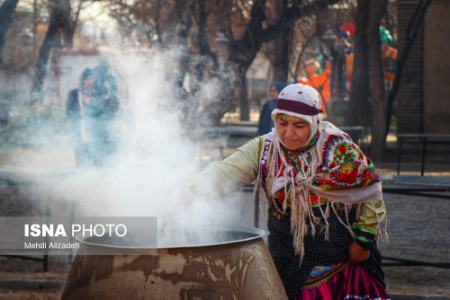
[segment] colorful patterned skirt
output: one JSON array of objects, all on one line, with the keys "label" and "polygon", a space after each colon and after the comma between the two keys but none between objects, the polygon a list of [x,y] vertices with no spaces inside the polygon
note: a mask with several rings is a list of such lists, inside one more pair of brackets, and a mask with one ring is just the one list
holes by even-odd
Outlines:
[{"label": "colorful patterned skirt", "polygon": [[296,299],[299,300],[377,300],[385,300],[390,299],[386,293],[384,284],[379,281],[368,273],[361,265],[347,265],[343,270],[337,273],[327,280],[313,287],[307,288],[309,287],[303,288]]}]

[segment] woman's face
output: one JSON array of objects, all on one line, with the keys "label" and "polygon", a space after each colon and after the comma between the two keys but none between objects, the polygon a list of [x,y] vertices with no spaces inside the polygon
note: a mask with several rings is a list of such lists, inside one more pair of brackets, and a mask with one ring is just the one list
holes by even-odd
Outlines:
[{"label": "woman's face", "polygon": [[276,116],[275,127],[278,135],[284,147],[288,150],[292,151],[296,151],[300,150],[305,147],[308,141],[310,134],[310,124],[302,119],[287,115],[283,114],[279,114]]}]

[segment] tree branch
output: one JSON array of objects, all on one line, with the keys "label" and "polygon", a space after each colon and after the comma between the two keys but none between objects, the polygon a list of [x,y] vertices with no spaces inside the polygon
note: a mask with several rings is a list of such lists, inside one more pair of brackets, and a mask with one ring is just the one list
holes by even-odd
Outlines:
[{"label": "tree branch", "polygon": [[259,37],[261,42],[266,42],[271,40],[277,37],[280,32],[282,31],[285,26],[289,26],[299,19],[316,13],[328,7],[328,6],[336,4],[343,0],[319,0],[307,5],[293,6],[290,7],[284,11],[280,19],[276,23],[262,31],[261,35]]}]

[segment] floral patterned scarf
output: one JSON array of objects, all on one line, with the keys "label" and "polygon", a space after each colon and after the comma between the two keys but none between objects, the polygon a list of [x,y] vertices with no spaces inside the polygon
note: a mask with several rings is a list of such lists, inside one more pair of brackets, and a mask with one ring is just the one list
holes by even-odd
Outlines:
[{"label": "floral patterned scarf", "polygon": [[[348,219],[348,214],[353,204],[357,204],[375,202],[382,199],[381,181],[372,162],[351,139],[348,135],[330,123],[322,121],[305,149],[297,153],[290,152],[283,148],[274,130],[265,136],[260,158],[260,167],[258,180],[267,197],[271,203],[271,207],[279,212],[284,214],[289,207],[291,211],[291,228],[294,246],[302,261],[304,252],[303,240],[308,232],[307,221],[314,236],[320,218],[315,215],[312,208],[317,206],[325,222],[325,237],[328,237],[329,227],[327,220],[330,213],[335,213],[339,220],[349,231],[353,235],[351,225]],[[343,206],[345,213],[345,219],[341,218],[338,212]]]}]

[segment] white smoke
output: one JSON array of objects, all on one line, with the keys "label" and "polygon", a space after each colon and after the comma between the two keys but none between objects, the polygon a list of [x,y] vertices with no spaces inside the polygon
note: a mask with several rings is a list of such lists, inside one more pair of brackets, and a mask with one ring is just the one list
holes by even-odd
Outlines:
[{"label": "white smoke", "polygon": [[[173,234],[173,228],[204,227],[213,224],[228,225],[239,218],[241,211],[236,194],[227,198],[218,195],[213,183],[204,178],[201,187],[202,191],[193,192],[192,186],[205,163],[201,161],[202,153],[202,146],[188,138],[179,106],[179,97],[173,83],[180,52],[175,47],[170,51],[153,50],[142,52],[118,51],[112,52],[106,57],[112,68],[121,79],[119,83],[125,92],[120,100],[120,109],[111,128],[119,143],[117,151],[102,166],[89,168],[69,168],[66,175],[58,178],[39,192],[45,191],[54,199],[68,203],[74,203],[76,213],[91,216],[156,216],[160,227],[166,227]],[[199,94],[205,104],[221,93],[218,82],[204,80]],[[42,175],[35,177],[42,187]],[[44,140],[53,139],[48,136],[35,137]],[[71,140],[67,135],[64,141]],[[175,239],[185,240],[182,236]]]}]

